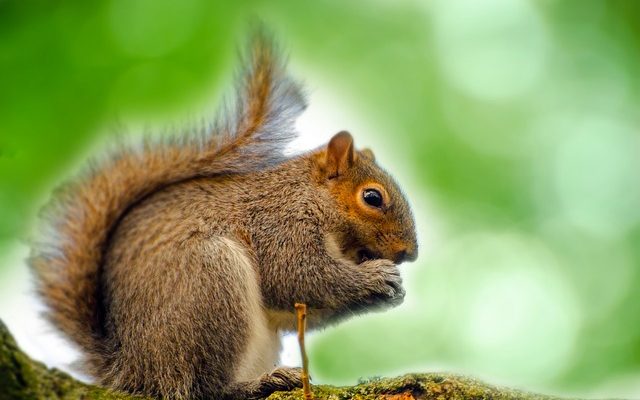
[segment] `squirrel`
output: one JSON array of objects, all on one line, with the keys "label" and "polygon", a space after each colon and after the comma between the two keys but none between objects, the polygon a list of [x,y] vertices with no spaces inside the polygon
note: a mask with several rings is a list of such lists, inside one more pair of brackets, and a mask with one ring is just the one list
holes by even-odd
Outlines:
[{"label": "squirrel", "polygon": [[49,321],[78,346],[83,355],[83,368],[99,385],[130,393],[170,399],[250,399],[301,386],[301,369],[277,367],[281,332],[296,331],[295,302],[306,303],[309,310],[307,318],[308,329],[320,328],[370,310],[380,310],[400,304],[405,294],[397,264],[417,258],[415,223],[407,199],[393,178],[378,165],[371,149],[355,150],[352,136],[343,130],[322,147],[299,155],[284,156],[284,147],[297,136],[294,122],[307,106],[301,85],[287,74],[285,62],[270,36],[259,32],[251,36],[233,107],[206,130],[183,138],[149,141],[138,147],[119,146],[106,160],[56,191],[43,217],[47,235],[34,244],[29,261]]}]

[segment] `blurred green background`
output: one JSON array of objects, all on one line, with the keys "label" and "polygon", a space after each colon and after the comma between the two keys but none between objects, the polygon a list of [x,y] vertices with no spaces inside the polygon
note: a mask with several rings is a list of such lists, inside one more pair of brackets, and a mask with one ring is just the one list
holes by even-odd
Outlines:
[{"label": "blurred green background", "polygon": [[[26,265],[19,259],[39,208],[56,185],[73,174],[123,126],[132,131],[172,125],[207,114],[227,90],[247,22],[257,16],[273,29],[290,53],[293,71],[309,84],[312,107],[316,92],[336,101],[335,110],[372,129],[354,135],[372,143],[382,163],[400,179],[415,207],[422,249],[419,261],[404,268],[408,295],[404,306],[385,313],[363,317],[313,335],[309,354],[315,382],[353,384],[358,378],[407,371],[444,370],[468,373],[497,383],[563,394],[639,397],[640,393],[640,79],[640,1],[543,1],[503,0],[247,2],[221,4],[204,0],[0,1],[0,292],[9,290]],[[12,298],[4,297],[2,306],[11,307]]]}]

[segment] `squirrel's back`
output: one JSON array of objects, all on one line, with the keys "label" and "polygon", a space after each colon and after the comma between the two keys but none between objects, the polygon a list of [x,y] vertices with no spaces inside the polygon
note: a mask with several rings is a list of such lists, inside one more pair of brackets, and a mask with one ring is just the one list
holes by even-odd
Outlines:
[{"label": "squirrel's back", "polygon": [[147,141],[141,150],[121,146],[107,161],[57,191],[46,209],[43,236],[35,242],[30,262],[36,278],[37,288],[47,307],[47,318],[79,346],[87,356],[88,368],[92,368],[92,362],[105,356],[105,314],[102,293],[101,279],[105,251],[111,234],[127,210],[151,194],[169,185],[196,177],[257,171],[278,164],[284,160],[283,147],[295,137],[294,121],[306,106],[301,87],[286,75],[283,61],[265,35],[260,32],[253,36],[245,63],[246,67],[237,85],[238,93],[230,114],[220,116],[212,128],[206,134],[190,135],[185,139],[157,142]]}]

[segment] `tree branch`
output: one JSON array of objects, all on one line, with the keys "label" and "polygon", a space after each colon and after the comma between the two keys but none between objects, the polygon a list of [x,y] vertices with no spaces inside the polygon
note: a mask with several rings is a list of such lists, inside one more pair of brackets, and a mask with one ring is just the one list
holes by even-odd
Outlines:
[{"label": "tree branch", "polygon": [[[351,387],[313,386],[314,395],[318,399],[344,400],[348,399],[369,400],[377,399],[398,400],[427,399],[446,400],[450,399],[461,400],[472,399],[501,400],[511,399],[534,400],[549,400],[555,397],[527,393],[503,388],[494,387],[472,379],[453,375],[441,374],[411,374],[396,378],[387,378],[366,382]],[[56,369],[49,369],[41,363],[32,360],[20,350],[4,324],[0,320],[0,400],[35,399],[56,399],[73,400],[77,399],[110,400],[142,400],[146,397],[127,395],[77,381],[68,375]],[[302,388],[289,392],[277,392],[268,397],[268,400],[304,400]]]}]

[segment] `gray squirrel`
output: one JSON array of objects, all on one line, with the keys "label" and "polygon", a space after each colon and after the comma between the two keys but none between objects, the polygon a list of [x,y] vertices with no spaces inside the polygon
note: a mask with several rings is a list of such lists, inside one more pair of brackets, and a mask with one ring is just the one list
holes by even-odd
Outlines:
[{"label": "gray squirrel", "polygon": [[406,199],[393,178],[377,165],[372,150],[355,151],[352,136],[344,131],[335,135],[326,146],[288,159],[283,154],[284,147],[296,136],[294,122],[307,105],[300,85],[287,75],[284,62],[266,34],[258,32],[252,36],[238,88],[236,106],[204,134],[156,142],[146,142],[142,149],[121,147],[101,164],[57,190],[42,222],[50,234],[35,244],[30,261],[39,293],[48,307],[47,318],[83,350],[85,371],[99,384],[121,391],[171,399],[250,399],[301,386],[300,368],[277,367],[281,332],[296,330],[294,302],[306,303],[309,308],[307,322],[310,329],[322,327],[363,312],[383,309],[400,304],[405,294],[397,264],[417,258],[417,243],[413,216]]}]

